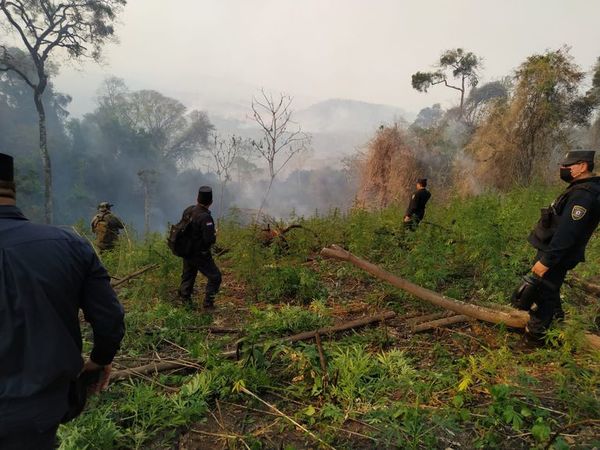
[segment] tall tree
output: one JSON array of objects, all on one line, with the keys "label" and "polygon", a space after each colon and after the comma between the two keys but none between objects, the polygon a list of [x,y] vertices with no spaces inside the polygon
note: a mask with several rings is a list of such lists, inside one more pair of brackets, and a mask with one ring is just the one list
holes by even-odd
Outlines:
[{"label": "tall tree", "polygon": [[100,59],[102,47],[106,41],[114,36],[113,22],[122,8],[126,4],[126,0],[0,0],[0,11],[4,24],[16,34],[24,49],[14,49],[5,44],[0,43],[0,71],[13,71],[32,89],[39,122],[39,144],[44,173],[44,189],[45,219],[47,223],[51,223],[53,214],[52,193],[52,166],[47,141],[46,116],[43,99],[52,71],[51,56],[63,52],[70,59],[90,58],[96,61]]},{"label": "tall tree", "polygon": [[[122,79],[112,77],[104,81],[98,95],[98,108],[94,114],[100,126],[106,129],[111,129],[131,136],[134,135],[150,143],[139,150],[145,152],[137,156],[157,163],[185,163],[208,143],[209,135],[214,128],[205,112],[195,110],[188,113],[186,107],[179,101],[152,90],[130,91]],[[117,145],[122,146],[122,141]]]},{"label": "tall tree", "polygon": [[592,71],[592,84],[590,89],[583,95],[573,101],[570,108],[573,121],[578,125],[587,126],[589,125],[590,120],[593,116],[594,111],[600,107],[600,59],[599,57]]},{"label": "tall tree", "polygon": [[[467,52],[461,48],[447,50],[441,55],[437,67],[440,69],[432,72],[418,72],[412,75],[412,87],[420,92],[427,92],[431,86],[443,83],[446,87],[460,91],[460,111],[462,117],[465,95],[467,86],[473,87],[477,85],[479,80],[478,69],[481,67],[482,59],[471,52]],[[448,83],[448,71],[451,71],[452,78],[459,80],[459,86]]]},{"label": "tall tree", "polygon": [[568,146],[568,131],[577,118],[572,115],[572,104],[578,97],[578,89],[584,74],[574,62],[566,47],[558,50],[530,56],[516,71],[514,91],[511,96],[495,103],[489,114],[475,133],[467,148],[468,153],[476,158],[480,178],[499,188],[508,189],[514,184],[529,185],[536,176],[546,177],[553,157],[563,153]]},{"label": "tall tree", "polygon": [[511,85],[511,80],[507,78],[503,80],[491,82],[473,88],[465,100],[463,116],[465,123],[473,129],[474,129],[482,122],[493,106],[495,102],[506,100],[509,94],[509,89]]}]

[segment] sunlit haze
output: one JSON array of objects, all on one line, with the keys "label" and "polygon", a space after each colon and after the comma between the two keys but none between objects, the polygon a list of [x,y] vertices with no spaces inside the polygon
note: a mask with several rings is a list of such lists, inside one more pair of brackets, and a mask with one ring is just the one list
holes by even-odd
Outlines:
[{"label": "sunlit haze", "polygon": [[156,89],[178,98],[189,106],[235,114],[260,87],[292,94],[301,108],[329,98],[341,98],[397,106],[413,114],[436,101],[448,106],[457,101],[456,93],[438,86],[425,95],[410,88],[410,75],[416,71],[429,69],[445,48],[462,47],[484,57],[483,82],[508,75],[530,54],[568,45],[576,62],[585,70],[589,70],[600,52],[600,30],[597,20],[600,15],[600,3],[588,1],[470,1],[328,0],[182,0],[167,2],[160,0],[129,0],[116,31],[121,42],[105,47],[105,64],[101,67],[92,63],[76,67],[63,67],[56,81],[58,88],[74,96],[71,109],[75,116],[91,110],[95,89],[106,75],[122,77],[134,89]]}]

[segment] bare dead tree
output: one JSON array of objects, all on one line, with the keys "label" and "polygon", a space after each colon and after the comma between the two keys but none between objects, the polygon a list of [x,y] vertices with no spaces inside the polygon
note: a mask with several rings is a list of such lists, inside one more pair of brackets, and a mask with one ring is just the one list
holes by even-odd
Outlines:
[{"label": "bare dead tree", "polygon": [[45,219],[47,223],[52,223],[52,176],[51,161],[47,144],[46,116],[42,98],[50,78],[51,56],[62,51],[71,59],[91,58],[96,61],[100,59],[102,45],[114,35],[113,23],[117,15],[125,4],[127,0],[64,0],[60,1],[46,0],[0,0],[0,24],[15,32],[23,48],[14,48],[0,42],[0,72],[13,71],[32,89],[39,122],[39,142],[44,174]]},{"label": "bare dead tree", "polygon": [[219,205],[220,217],[223,217],[223,203],[225,186],[231,179],[231,171],[234,164],[243,151],[249,147],[250,143],[248,140],[234,135],[224,138],[216,133],[212,136],[211,142],[208,147],[208,151],[213,161],[213,169],[217,175],[220,184]]},{"label": "bare dead tree", "polygon": [[267,163],[269,172],[270,180],[263,202],[265,202],[276,177],[292,158],[310,146],[311,136],[303,132],[300,126],[292,120],[293,112],[291,108],[293,97],[280,93],[279,98],[274,99],[272,94],[267,94],[262,88],[259,98],[254,97],[252,103],[253,119],[259,126],[263,135],[261,140],[252,142],[254,148]]}]

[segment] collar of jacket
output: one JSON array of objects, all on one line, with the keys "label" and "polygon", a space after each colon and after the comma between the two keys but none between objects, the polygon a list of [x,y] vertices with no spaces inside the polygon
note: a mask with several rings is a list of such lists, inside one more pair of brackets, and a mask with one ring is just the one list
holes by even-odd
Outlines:
[{"label": "collar of jacket", "polygon": [[198,203],[197,206],[197,207],[201,212],[205,212],[210,213],[210,211],[207,207],[203,205]]},{"label": "collar of jacket", "polygon": [[0,205],[0,219],[26,220],[28,220],[22,212],[17,206],[9,205]]},{"label": "collar of jacket", "polygon": [[569,188],[575,186],[579,184],[591,182],[600,182],[600,176],[593,176],[591,177],[590,177],[574,181],[573,182],[569,184]]}]

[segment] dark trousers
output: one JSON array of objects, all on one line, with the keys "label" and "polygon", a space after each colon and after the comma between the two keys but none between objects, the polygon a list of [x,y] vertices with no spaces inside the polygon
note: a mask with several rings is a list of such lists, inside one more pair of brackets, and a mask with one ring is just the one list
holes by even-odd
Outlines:
[{"label": "dark trousers", "polygon": [[411,231],[415,231],[419,225],[422,219],[418,216],[414,214],[411,216],[411,220],[407,222],[403,222],[404,228]]},{"label": "dark trousers", "polygon": [[52,450],[56,448],[56,439],[57,425],[49,430],[44,432],[33,431],[15,433],[10,435],[0,436],[0,449],[5,450]]},{"label": "dark trousers", "polygon": [[540,285],[539,292],[539,296],[536,302],[537,308],[530,310],[530,319],[526,328],[527,333],[533,337],[538,338],[542,338],[544,333],[549,327],[553,320],[557,319],[560,320],[564,318],[564,313],[561,304],[560,290],[564,282],[567,272],[572,269],[575,265],[565,265],[560,263],[549,269],[546,273],[543,278],[545,282]]},{"label": "dark trousers", "polygon": [[214,261],[209,251],[198,256],[183,259],[183,269],[179,291],[179,295],[184,298],[190,298],[192,294],[195,281],[198,272],[202,273],[207,279],[204,304],[213,305],[215,297],[219,290],[222,278],[221,273]]}]

